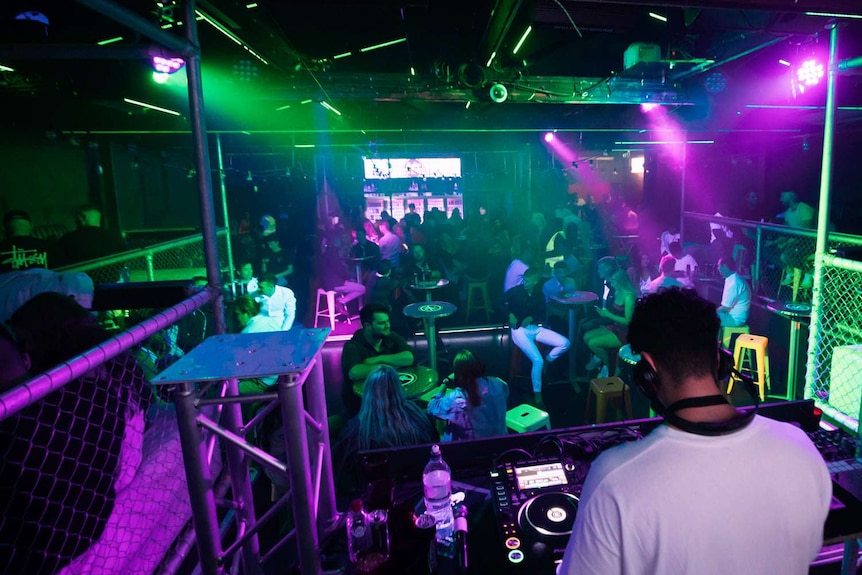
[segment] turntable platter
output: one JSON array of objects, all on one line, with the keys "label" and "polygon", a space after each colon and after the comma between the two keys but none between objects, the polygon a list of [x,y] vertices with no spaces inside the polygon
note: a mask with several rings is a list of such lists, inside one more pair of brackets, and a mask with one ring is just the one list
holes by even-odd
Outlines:
[{"label": "turntable platter", "polygon": [[569,493],[561,492],[539,494],[528,501],[518,511],[518,524],[525,533],[533,533],[546,537],[570,536],[574,523],[579,501],[577,497]]}]

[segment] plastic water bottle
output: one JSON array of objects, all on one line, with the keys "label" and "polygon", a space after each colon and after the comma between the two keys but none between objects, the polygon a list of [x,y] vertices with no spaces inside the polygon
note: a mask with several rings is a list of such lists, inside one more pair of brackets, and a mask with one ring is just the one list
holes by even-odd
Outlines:
[{"label": "plastic water bottle", "polygon": [[347,513],[346,523],[348,538],[348,548],[350,560],[355,566],[363,561],[371,546],[372,540],[371,532],[369,528],[368,519],[360,499],[355,499],[351,504],[350,508]]},{"label": "plastic water bottle", "polygon": [[423,483],[426,512],[434,516],[436,523],[436,540],[440,543],[447,545],[452,542],[454,529],[454,521],[451,503],[451,469],[442,458],[439,445],[434,444],[432,448],[431,457],[423,472]]}]

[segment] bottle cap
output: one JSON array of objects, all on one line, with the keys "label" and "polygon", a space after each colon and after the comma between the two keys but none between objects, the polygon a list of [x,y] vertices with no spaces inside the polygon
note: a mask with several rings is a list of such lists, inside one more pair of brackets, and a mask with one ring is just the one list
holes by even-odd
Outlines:
[{"label": "bottle cap", "polygon": [[435,444],[433,445],[432,446],[432,454],[436,455],[439,454],[440,454],[440,449],[439,445]]}]

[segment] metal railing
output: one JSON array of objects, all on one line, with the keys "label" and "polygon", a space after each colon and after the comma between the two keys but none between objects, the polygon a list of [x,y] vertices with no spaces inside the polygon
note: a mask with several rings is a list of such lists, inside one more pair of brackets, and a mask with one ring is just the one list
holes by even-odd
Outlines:
[{"label": "metal railing", "polygon": [[694,225],[719,224],[734,232],[733,243],[743,245],[751,253],[740,271],[750,277],[755,294],[768,299],[797,301],[811,303],[811,324],[807,350],[807,364],[805,398],[813,398],[826,415],[848,430],[858,433],[862,399],[862,262],[840,257],[841,247],[862,247],[862,237],[843,233],[828,233],[826,240],[826,254],[821,256],[822,276],[819,287],[811,281],[816,261],[816,231],[772,224],[686,212],[684,216],[687,231]]},{"label": "metal railing", "polygon": [[[187,237],[162,243],[60,268],[56,271],[65,271],[86,272],[93,280],[94,284],[125,282],[139,282],[171,280],[190,280],[195,276],[206,276],[203,240],[202,234],[195,234]],[[217,238],[220,257],[219,269],[228,270],[227,254],[228,229],[218,229]]]}]

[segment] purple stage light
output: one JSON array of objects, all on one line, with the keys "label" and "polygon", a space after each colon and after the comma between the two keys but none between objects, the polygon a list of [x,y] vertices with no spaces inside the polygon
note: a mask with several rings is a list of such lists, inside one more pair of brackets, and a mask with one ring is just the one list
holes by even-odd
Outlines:
[{"label": "purple stage light", "polygon": [[167,58],[159,56],[152,56],[152,66],[156,72],[167,74],[172,74],[183,68],[185,64],[184,60],[180,58]]},{"label": "purple stage light", "polygon": [[824,66],[816,60],[810,59],[803,62],[801,66],[796,70],[797,77],[800,87],[804,86],[808,87],[816,85],[824,75]]},{"label": "purple stage light", "polygon": [[545,142],[549,143],[553,141],[555,138],[554,134],[552,132],[549,132],[545,133],[544,138]]},{"label": "purple stage light", "polygon": [[648,113],[658,107],[660,105],[653,103],[644,103],[640,104],[641,111],[644,113]]}]

